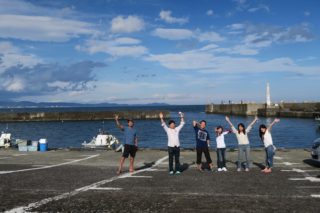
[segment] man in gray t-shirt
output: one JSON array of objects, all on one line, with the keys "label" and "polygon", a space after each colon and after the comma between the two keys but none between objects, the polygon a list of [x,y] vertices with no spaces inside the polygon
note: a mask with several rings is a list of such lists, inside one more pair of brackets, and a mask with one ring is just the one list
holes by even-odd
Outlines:
[{"label": "man in gray t-shirt", "polygon": [[130,172],[134,172],[134,160],[137,149],[137,144],[138,142],[136,130],[134,127],[134,121],[131,119],[127,119],[128,125],[129,126],[125,127],[119,123],[119,115],[115,115],[115,119],[117,127],[122,131],[124,132],[124,151],[120,160],[120,163],[119,168],[117,174],[120,174],[122,171],[123,166],[125,159],[129,157],[130,154],[130,165],[129,170]]}]

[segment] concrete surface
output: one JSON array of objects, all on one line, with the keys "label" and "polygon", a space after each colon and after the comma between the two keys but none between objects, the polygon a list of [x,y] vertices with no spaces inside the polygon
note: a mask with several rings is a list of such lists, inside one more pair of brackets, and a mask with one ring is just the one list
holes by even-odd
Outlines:
[{"label": "concrete surface", "polygon": [[[316,165],[311,165],[308,160],[310,153],[305,150],[289,150],[277,151],[276,155],[274,172],[270,174],[261,174],[260,168],[264,162],[265,153],[261,150],[252,151],[253,168],[248,172],[237,172],[235,162],[237,158],[237,152],[227,151],[228,165],[229,172],[197,172],[194,162],[197,154],[193,151],[181,151],[181,162],[184,170],[181,175],[168,176],[168,161],[166,151],[152,150],[141,150],[137,153],[136,162],[136,171],[132,174],[128,174],[128,162],[125,163],[125,171],[118,177],[116,173],[120,154],[112,151],[66,151],[62,150],[43,153],[23,153],[11,150],[0,150],[0,211],[17,212],[33,211],[44,212],[320,212],[320,168]],[[216,153],[212,149],[211,156],[215,163]]]}]

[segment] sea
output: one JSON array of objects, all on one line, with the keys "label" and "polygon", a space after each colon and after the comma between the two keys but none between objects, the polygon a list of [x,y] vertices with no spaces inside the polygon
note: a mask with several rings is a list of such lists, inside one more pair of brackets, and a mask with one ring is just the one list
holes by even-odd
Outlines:
[{"label": "sea", "polygon": [[[13,139],[21,139],[37,141],[42,138],[47,138],[49,148],[80,148],[84,141],[89,142],[101,129],[115,136],[121,141],[123,141],[124,135],[116,126],[114,120],[100,120],[98,121],[72,121],[28,122],[18,122],[0,123],[0,130],[10,132]],[[44,108],[18,108],[10,109],[6,108],[0,109],[1,112],[46,112],[53,111],[57,112],[74,111],[115,111],[138,110],[166,110],[170,111],[171,119],[175,120],[178,125],[180,121],[179,116],[179,112],[184,112],[186,123],[180,133],[181,148],[195,148],[195,133],[193,129],[192,122],[194,120],[198,121],[203,120],[207,120],[207,130],[209,131],[211,139],[211,147],[216,147],[214,128],[219,125],[223,126],[225,130],[231,129],[225,120],[225,115],[217,114],[206,114],[204,105],[175,106],[169,105],[167,106],[151,106],[145,107],[141,106],[123,107],[102,107]],[[286,118],[281,118],[280,123],[275,124],[272,130],[273,141],[276,147],[283,148],[311,148],[314,140],[320,137],[320,130],[314,119]],[[167,136],[161,125],[160,120],[135,120],[138,138],[140,148],[155,148],[164,149],[167,145]],[[270,124],[274,118],[263,118],[261,117],[248,135],[250,141],[251,147],[263,147],[262,143],[259,137],[258,129],[260,124]],[[236,125],[241,122],[247,125],[253,120],[253,116],[230,116],[231,121]],[[225,138],[226,144],[228,148],[234,148],[238,145],[234,134],[228,134]],[[126,126],[126,120],[121,120],[122,124]]]}]

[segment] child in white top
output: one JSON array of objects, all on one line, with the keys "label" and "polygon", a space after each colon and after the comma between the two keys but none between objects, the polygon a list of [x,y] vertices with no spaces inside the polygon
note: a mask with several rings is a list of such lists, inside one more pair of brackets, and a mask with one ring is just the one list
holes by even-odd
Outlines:
[{"label": "child in white top", "polygon": [[218,172],[223,171],[227,171],[226,164],[225,155],[226,147],[224,137],[227,134],[231,132],[229,131],[223,131],[223,127],[221,126],[219,126],[215,128],[216,137],[217,149],[217,158]]},{"label": "child in white top", "polygon": [[272,172],[273,162],[273,158],[275,154],[275,147],[274,147],[272,138],[271,133],[272,126],[276,123],[281,122],[279,121],[281,120],[276,118],[267,128],[265,124],[260,125],[259,130],[259,135],[264,145],[266,154],[266,168],[261,171],[265,173],[270,173]]}]

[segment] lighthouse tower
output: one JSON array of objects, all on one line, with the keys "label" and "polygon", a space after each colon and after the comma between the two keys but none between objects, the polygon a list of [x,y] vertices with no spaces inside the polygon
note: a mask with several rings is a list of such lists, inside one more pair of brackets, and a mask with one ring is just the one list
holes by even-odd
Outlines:
[{"label": "lighthouse tower", "polygon": [[271,106],[271,102],[270,91],[270,87],[269,82],[267,82],[266,91],[266,103],[267,107]]}]

